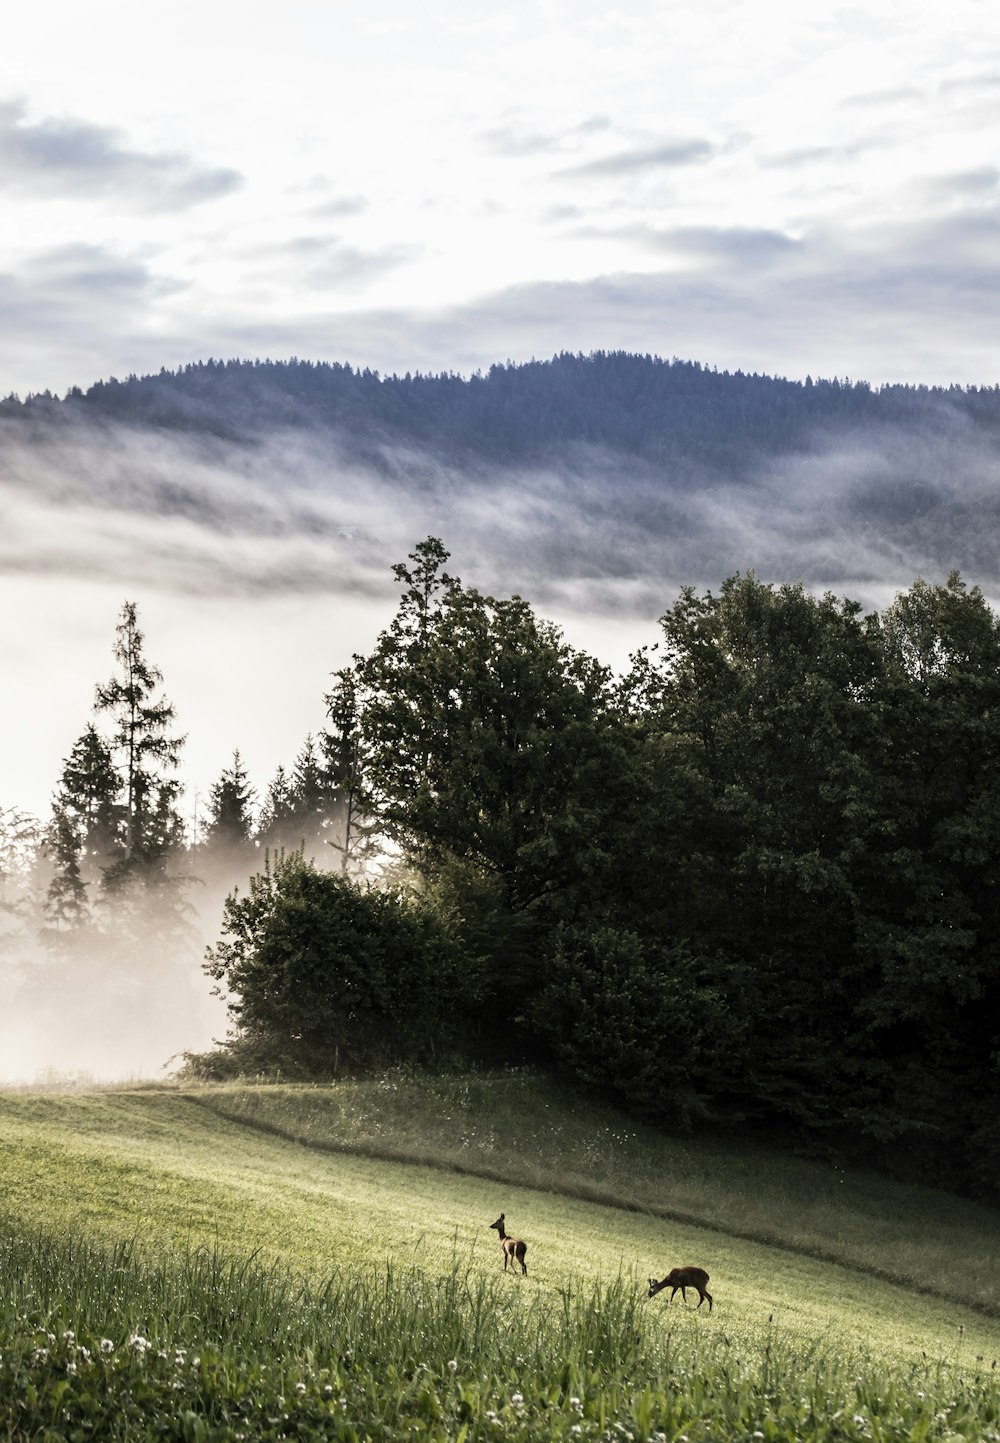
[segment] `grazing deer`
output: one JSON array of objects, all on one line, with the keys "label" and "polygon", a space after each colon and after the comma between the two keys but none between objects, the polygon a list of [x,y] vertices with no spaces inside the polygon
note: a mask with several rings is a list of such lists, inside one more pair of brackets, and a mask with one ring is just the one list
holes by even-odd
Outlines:
[{"label": "grazing deer", "polygon": [[498,1231],[504,1262],[504,1271],[507,1270],[508,1262],[519,1262],[522,1269],[522,1274],[526,1275],[527,1271],[525,1260],[526,1245],[524,1241],[507,1235],[504,1225],[505,1219],[505,1214],[501,1213],[500,1217],[489,1227]]},{"label": "grazing deer", "polygon": [[686,1306],[686,1287],[690,1286],[699,1292],[699,1307],[707,1297],[711,1313],[713,1301],[712,1295],[706,1291],[710,1276],[705,1270],[699,1267],[690,1266],[673,1268],[660,1282],[650,1277],[648,1297],[652,1298],[657,1292],[669,1286],[672,1290],[669,1303],[679,1289],[682,1293],[682,1298]]}]

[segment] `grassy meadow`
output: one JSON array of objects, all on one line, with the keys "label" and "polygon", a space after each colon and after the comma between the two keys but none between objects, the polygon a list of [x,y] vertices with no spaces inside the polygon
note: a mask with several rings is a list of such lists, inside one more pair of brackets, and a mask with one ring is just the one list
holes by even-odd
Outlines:
[{"label": "grassy meadow", "polygon": [[[1000,1439],[1000,1220],[994,1211],[941,1194],[757,1150],[667,1138],[567,1096],[535,1076],[515,1073],[428,1080],[400,1075],[327,1087],[235,1086],[0,1096],[0,1438],[238,1438],[615,1439]],[[648,1276],[691,1262],[709,1269],[715,1310],[646,1298]],[[504,1210],[511,1231],[528,1239],[528,1277],[505,1275],[491,1222]]]}]

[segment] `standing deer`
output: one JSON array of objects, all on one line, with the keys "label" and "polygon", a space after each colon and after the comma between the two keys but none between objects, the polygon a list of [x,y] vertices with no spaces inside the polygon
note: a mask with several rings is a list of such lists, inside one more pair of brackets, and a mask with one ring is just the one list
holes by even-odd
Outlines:
[{"label": "standing deer", "polygon": [[513,1238],[506,1233],[504,1225],[505,1219],[505,1214],[501,1213],[500,1217],[489,1227],[498,1231],[503,1256],[505,1272],[509,1263],[519,1262],[522,1269],[522,1274],[526,1275],[527,1271],[525,1260],[526,1244],[523,1240]]},{"label": "standing deer", "polygon": [[668,1304],[672,1301],[676,1291],[681,1290],[683,1300],[686,1306],[686,1287],[690,1286],[699,1292],[699,1309],[703,1301],[707,1298],[711,1313],[713,1301],[712,1296],[707,1290],[710,1275],[700,1267],[689,1266],[673,1268],[660,1282],[650,1277],[648,1297],[652,1298],[659,1291],[669,1286],[672,1290]]}]

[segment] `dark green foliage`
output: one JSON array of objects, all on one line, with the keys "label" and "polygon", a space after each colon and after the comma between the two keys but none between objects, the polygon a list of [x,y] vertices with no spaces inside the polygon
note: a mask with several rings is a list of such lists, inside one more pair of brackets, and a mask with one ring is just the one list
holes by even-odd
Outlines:
[{"label": "dark green foliage", "polygon": [[236,995],[229,1008],[241,1043],[249,1043],[260,1063],[299,1072],[328,1072],[406,1059],[429,1061],[457,1048],[464,1041],[467,1009],[478,1001],[480,977],[460,951],[447,918],[400,888],[375,889],[357,885],[340,875],[320,871],[296,853],[271,862],[251,880],[247,896],[232,895],[226,902],[222,941],[209,952],[207,971]]},{"label": "dark green foliage", "polygon": [[[237,994],[238,1045],[251,1046],[273,1025],[291,1057],[328,1069],[332,1058],[429,1055],[420,1038],[448,1038],[457,996],[465,1010],[468,1043],[491,1059],[545,1058],[653,1120],[748,1119],[860,1149],[891,1146],[965,1181],[995,1187],[1000,1174],[996,1117],[1000,1086],[1000,628],[980,593],[953,576],[944,587],[918,582],[881,616],[864,616],[856,603],[735,575],[714,595],[685,590],[663,620],[663,643],[641,654],[616,689],[597,662],[573,650],[521,600],[486,597],[446,573],[447,551],[430,537],[395,572],[403,590],[397,615],[371,652],[339,675],[322,752],[304,751],[295,787],[304,796],[305,760],[342,808],[335,836],[344,838],[344,796],[422,885],[422,917],[449,917],[439,985],[424,986],[426,960],[388,962],[383,942],[343,941],[365,926],[378,939],[414,906],[399,895],[330,890],[331,880],[301,867],[254,884],[240,953],[218,952],[215,970]],[[458,947],[476,984],[458,986],[451,947]],[[406,1012],[405,1026],[386,1030],[381,1022]]]},{"label": "dark green foliage", "polygon": [[267,848],[293,849],[304,848],[311,855],[334,837],[338,800],[336,781],[328,766],[325,737],[318,739],[309,733],[296,757],[290,773],[283,766],[279,766],[266,794],[258,823],[257,840]]},{"label": "dark green foliage", "polygon": [[181,782],[174,776],[185,738],[169,734],[176,714],[172,705],[158,692],[163,680],[161,671],[147,661],[135,603],[125,602],[116,632],[114,656],[119,669],[107,684],[96,688],[95,712],[109,714],[113,729],[111,739],[123,790],[120,854],[104,874],[108,886],[122,886],[140,871],[160,870],[169,853],[181,844],[182,828],[176,804]]},{"label": "dark green foliage", "polygon": [[265,794],[259,814],[256,834],[259,842],[265,846],[272,847],[290,844],[291,835],[294,830],[295,804],[290,780],[284,764],[279,764]]},{"label": "dark green foliage", "polygon": [[629,1109],[651,1118],[671,1117],[686,1122],[717,1113],[721,1103],[728,1103],[731,1116],[735,1090],[746,1072],[749,1020],[739,1003],[741,979],[726,964],[695,956],[683,945],[663,946],[629,931],[601,925],[588,929],[560,928],[538,1009],[538,1023],[551,1039],[556,1058],[578,1079],[625,1103]]},{"label": "dark green foliage", "polygon": [[328,814],[331,825],[326,840],[337,856],[342,873],[357,873],[379,855],[379,823],[366,809],[365,782],[368,750],[361,724],[358,680],[352,668],[344,668],[336,674],[334,687],[325,699],[330,726],[320,738],[324,758],[329,797]]},{"label": "dark green foliage", "polygon": [[239,851],[249,843],[252,825],[251,810],[256,793],[250,783],[238,749],[233,754],[232,767],[223,770],[218,780],[213,786],[210,794],[209,817],[205,832],[205,843],[210,849],[225,851]]},{"label": "dark green foliage", "polygon": [[55,798],[49,838],[49,851],[55,871],[47,892],[46,909],[48,920],[58,930],[79,928],[89,919],[93,885],[100,882],[106,869],[112,866],[122,844],[123,809],[120,802],[123,780],[115,765],[110,747],[90,722],[65,761]]},{"label": "dark green foliage", "polygon": [[365,783],[370,806],[388,832],[426,870],[457,857],[496,881],[504,905],[519,914],[565,885],[577,849],[596,837],[601,773],[610,744],[607,725],[609,674],[596,662],[566,645],[555,627],[538,620],[521,597],[501,601],[464,587],[442,569],[448,555],[438,540],[429,537],[395,573],[405,588],[396,618],[367,658],[356,659],[358,725],[365,742]]}]

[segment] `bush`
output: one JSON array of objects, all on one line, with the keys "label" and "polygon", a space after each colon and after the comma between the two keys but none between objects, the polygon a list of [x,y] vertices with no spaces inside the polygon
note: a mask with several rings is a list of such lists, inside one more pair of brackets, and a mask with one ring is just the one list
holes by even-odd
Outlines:
[{"label": "bush", "polygon": [[280,1069],[293,1074],[329,1074],[341,1069],[361,1070],[402,1061],[430,1062],[462,1047],[462,1015],[479,999],[479,969],[464,960],[449,916],[403,888],[374,889],[317,869],[297,853],[269,864],[251,880],[247,896],[232,895],[226,901],[222,941],[208,952],[206,970],[234,996],[228,1007],[235,1029],[226,1046],[233,1058],[252,1057],[255,1070]]}]

